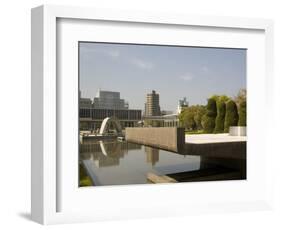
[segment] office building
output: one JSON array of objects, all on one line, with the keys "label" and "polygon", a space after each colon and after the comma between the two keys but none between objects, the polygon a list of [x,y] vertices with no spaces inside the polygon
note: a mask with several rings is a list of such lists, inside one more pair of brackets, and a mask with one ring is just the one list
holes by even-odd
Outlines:
[{"label": "office building", "polygon": [[93,100],[93,108],[98,109],[119,109],[117,110],[127,109],[129,108],[128,103],[126,103],[124,99],[120,99],[120,92],[105,91],[99,90],[96,96]]},{"label": "office building", "polygon": [[147,94],[146,98],[145,109],[145,116],[160,116],[161,114],[161,112],[159,102],[159,94],[156,93],[155,90],[152,90],[152,93],[148,94]]},{"label": "office building", "polygon": [[129,109],[128,104],[124,99],[120,99],[120,92],[103,91],[99,91],[90,106],[88,104],[90,99],[84,98],[80,98],[79,118],[80,122],[80,130],[92,130],[97,131],[101,126],[103,120],[108,117],[113,117],[119,120],[122,128],[129,127],[133,127],[138,126],[138,123],[141,119],[141,110],[133,109]]},{"label": "office building", "polygon": [[91,108],[92,106],[92,100],[89,98],[80,98],[80,106],[79,104],[80,108]]}]

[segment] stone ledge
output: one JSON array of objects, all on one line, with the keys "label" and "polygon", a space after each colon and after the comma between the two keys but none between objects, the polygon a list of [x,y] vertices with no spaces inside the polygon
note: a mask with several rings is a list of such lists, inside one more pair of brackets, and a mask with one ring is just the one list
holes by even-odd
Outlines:
[{"label": "stone ledge", "polygon": [[171,127],[152,127],[150,128],[126,128],[125,131],[125,138],[127,141],[141,144],[159,148],[162,149],[169,150],[175,152],[180,152],[184,151],[185,147],[185,135],[184,130],[183,128]]}]

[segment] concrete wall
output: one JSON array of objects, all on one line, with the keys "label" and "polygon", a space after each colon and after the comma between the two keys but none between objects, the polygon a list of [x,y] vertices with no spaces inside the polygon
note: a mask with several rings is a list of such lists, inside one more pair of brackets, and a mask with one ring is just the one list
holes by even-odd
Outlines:
[{"label": "concrete wall", "polygon": [[171,127],[151,127],[149,128],[126,128],[125,131],[125,137],[127,141],[146,145],[159,148],[176,152],[180,152],[184,150],[185,144],[185,135],[184,130],[183,128]]},{"label": "concrete wall", "polygon": [[183,128],[169,127],[162,127],[156,128],[125,128],[125,137],[127,141],[141,144],[163,149],[179,153],[185,155],[196,155],[213,158],[223,158],[245,160],[246,156],[247,143],[245,141],[237,142],[212,143],[200,144],[185,143],[185,134]]},{"label": "concrete wall", "polygon": [[198,155],[206,157],[224,158],[235,159],[246,159],[246,155],[247,143],[245,142],[227,142],[223,143],[217,143],[197,144],[191,144],[189,143],[185,145],[185,151],[184,151],[180,153],[191,155]]}]

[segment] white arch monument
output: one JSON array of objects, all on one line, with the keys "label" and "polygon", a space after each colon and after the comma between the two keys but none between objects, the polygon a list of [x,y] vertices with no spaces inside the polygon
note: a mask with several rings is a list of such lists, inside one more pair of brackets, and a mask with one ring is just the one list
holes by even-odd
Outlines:
[{"label": "white arch monument", "polygon": [[99,131],[99,134],[102,135],[106,135],[108,132],[110,125],[110,124],[114,124],[113,125],[117,132],[117,134],[122,134],[122,128],[119,121],[116,119],[112,117],[109,117],[105,118],[102,122],[101,127]]}]

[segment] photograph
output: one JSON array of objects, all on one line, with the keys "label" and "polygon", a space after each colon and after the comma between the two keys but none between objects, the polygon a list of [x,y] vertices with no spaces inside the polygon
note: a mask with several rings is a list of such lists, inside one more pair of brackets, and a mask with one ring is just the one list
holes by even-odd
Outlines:
[{"label": "photograph", "polygon": [[247,180],[247,129],[247,49],[226,47],[203,47],[151,44],[109,43],[104,42],[78,41],[78,48],[78,107],[79,115],[77,136],[79,145],[78,187],[169,183],[243,180]]}]

